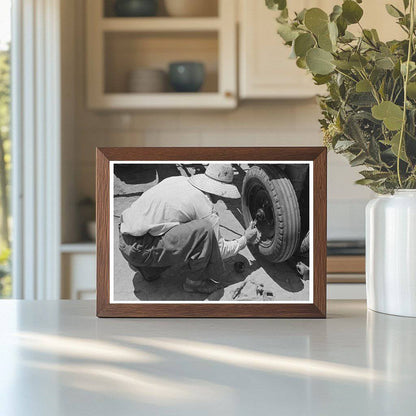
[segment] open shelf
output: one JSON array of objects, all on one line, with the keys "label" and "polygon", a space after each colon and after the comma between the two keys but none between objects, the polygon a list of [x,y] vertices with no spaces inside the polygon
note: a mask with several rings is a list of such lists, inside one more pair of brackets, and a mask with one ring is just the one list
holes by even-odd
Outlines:
[{"label": "open shelf", "polygon": [[100,25],[103,31],[114,31],[123,32],[127,31],[148,32],[185,31],[217,31],[220,27],[220,19],[215,17],[195,18],[176,18],[166,17],[144,18],[121,18],[115,17],[113,18],[106,18],[101,20]]},{"label": "open shelf", "polygon": [[[236,26],[235,3],[229,0],[214,0],[218,10],[217,16],[207,17],[168,17],[162,12],[156,17],[114,17],[114,0],[103,1],[87,0],[87,103],[89,108],[109,110],[118,109],[226,109],[235,108],[237,103],[236,44],[236,30],[229,29]],[[206,76],[201,90],[194,93],[176,93],[167,83],[166,87],[153,89],[161,92],[147,93],[129,92],[128,81],[131,72],[141,69],[155,69],[165,71],[167,79],[170,62],[190,61],[203,63]],[[147,84],[142,84],[134,90],[146,91],[153,90],[142,86]]]},{"label": "open shelf", "polygon": [[[201,91],[189,94],[189,96],[205,93],[213,93],[218,92],[218,41],[216,33],[203,33],[197,32],[187,33],[177,32],[147,33],[125,32],[119,33],[112,32],[105,34],[104,47],[104,55],[105,63],[104,67],[105,79],[104,91],[106,94],[123,93],[133,94],[128,89],[128,78],[131,71],[140,68],[149,68],[163,70],[167,79],[169,64],[176,61],[196,61],[204,64],[206,75]],[[174,92],[167,81],[164,91],[156,94],[174,94]],[[184,99],[183,94],[175,94],[176,98]]]},{"label": "open shelf", "polygon": [[228,109],[236,107],[232,98],[223,97],[216,93],[171,93],[143,94],[125,93],[123,94],[104,94],[100,101],[100,107],[106,109],[112,108],[123,109],[201,109],[217,109],[221,108]]},{"label": "open shelf", "polygon": [[80,253],[95,253],[96,251],[96,242],[86,241],[85,242],[67,243],[65,243],[61,244],[60,249],[61,253],[73,254]]}]

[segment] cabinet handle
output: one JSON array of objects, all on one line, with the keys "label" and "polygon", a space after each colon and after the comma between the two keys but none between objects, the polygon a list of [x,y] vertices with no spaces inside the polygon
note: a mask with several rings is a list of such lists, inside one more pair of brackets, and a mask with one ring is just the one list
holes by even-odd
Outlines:
[{"label": "cabinet handle", "polygon": [[225,95],[226,98],[233,98],[234,96],[233,92],[229,91],[225,91],[224,95]]}]

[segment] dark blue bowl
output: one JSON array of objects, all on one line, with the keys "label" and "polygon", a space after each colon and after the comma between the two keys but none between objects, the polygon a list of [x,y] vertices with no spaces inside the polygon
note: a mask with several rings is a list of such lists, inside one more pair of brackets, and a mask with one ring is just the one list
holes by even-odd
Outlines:
[{"label": "dark blue bowl", "polygon": [[205,71],[204,64],[197,62],[174,62],[169,65],[169,77],[170,83],[173,88],[176,92],[198,92],[201,88],[204,82],[205,78]]},{"label": "dark blue bowl", "polygon": [[157,15],[158,0],[117,0],[115,4],[115,14],[120,17],[149,17]]}]

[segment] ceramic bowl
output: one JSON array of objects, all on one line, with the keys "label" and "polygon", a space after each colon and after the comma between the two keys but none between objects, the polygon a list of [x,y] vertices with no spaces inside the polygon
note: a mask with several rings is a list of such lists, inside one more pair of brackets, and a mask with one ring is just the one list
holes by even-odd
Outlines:
[{"label": "ceramic bowl", "polygon": [[157,15],[158,4],[158,0],[117,0],[115,4],[115,12],[116,16],[123,17],[148,17]]},{"label": "ceramic bowl", "polygon": [[172,87],[176,92],[196,92],[200,90],[204,82],[205,78],[205,71],[204,64],[199,62],[174,62],[169,65],[169,80]]},{"label": "ceramic bowl", "polygon": [[167,79],[166,72],[162,70],[158,69],[144,68],[139,68],[134,70],[129,73],[128,82],[128,91],[135,93],[159,93],[167,91]]}]

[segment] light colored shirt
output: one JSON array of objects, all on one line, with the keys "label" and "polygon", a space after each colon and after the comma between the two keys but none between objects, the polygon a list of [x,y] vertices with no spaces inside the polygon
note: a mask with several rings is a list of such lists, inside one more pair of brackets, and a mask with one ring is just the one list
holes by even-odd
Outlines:
[{"label": "light colored shirt", "polygon": [[145,192],[126,210],[122,214],[121,232],[136,236],[142,236],[148,233],[154,236],[161,236],[178,224],[200,219],[207,219],[212,223],[215,234],[217,238],[222,258],[224,259],[235,255],[246,246],[247,242],[244,236],[236,240],[228,241],[221,236],[219,218],[214,206],[208,196],[191,184],[186,177],[176,176],[165,179],[155,186]]}]

